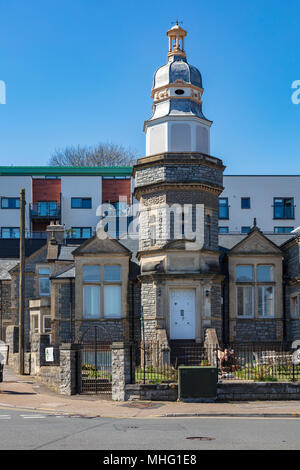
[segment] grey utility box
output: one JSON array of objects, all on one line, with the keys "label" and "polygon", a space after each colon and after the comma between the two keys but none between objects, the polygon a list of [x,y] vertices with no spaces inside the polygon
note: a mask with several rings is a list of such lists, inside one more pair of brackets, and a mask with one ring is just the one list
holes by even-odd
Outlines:
[{"label": "grey utility box", "polygon": [[216,367],[208,366],[180,366],[178,369],[178,399],[182,401],[188,401],[211,402],[215,401],[217,396],[217,390],[218,372]]}]

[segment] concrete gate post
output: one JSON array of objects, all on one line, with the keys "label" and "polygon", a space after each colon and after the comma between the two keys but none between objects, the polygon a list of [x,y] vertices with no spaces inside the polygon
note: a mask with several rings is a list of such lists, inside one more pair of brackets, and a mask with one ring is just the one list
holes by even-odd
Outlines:
[{"label": "concrete gate post", "polygon": [[134,370],[135,370],[133,358],[134,356],[130,344],[122,342],[113,342],[112,345],[112,399],[118,401],[125,401],[126,399],[125,388],[126,384],[129,384],[134,381]]},{"label": "concrete gate post", "polygon": [[80,345],[76,344],[67,343],[63,343],[60,347],[60,393],[63,395],[73,395],[81,392],[81,372]]}]

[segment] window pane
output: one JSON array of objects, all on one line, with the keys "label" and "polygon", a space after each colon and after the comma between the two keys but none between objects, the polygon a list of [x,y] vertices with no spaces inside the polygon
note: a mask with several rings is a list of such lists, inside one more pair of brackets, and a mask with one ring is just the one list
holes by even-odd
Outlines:
[{"label": "window pane", "polygon": [[45,277],[39,279],[39,295],[50,295],[50,282],[49,278]]},{"label": "window pane", "polygon": [[238,306],[237,311],[238,316],[252,316],[253,313],[252,302],[253,297],[252,292],[253,292],[252,287],[248,286],[244,286],[246,287],[238,287],[237,290],[237,302]]},{"label": "window pane", "polygon": [[229,217],[228,199],[229,198],[219,198],[219,218],[222,219],[228,219]]},{"label": "window pane", "polygon": [[72,228],[71,231],[71,237],[74,238],[81,238],[81,233],[80,228]]},{"label": "window pane", "polygon": [[2,238],[11,238],[10,231],[10,229],[8,228],[2,228],[1,232]]},{"label": "window pane", "polygon": [[121,266],[117,265],[113,266],[104,266],[104,281],[114,281],[116,282],[121,281]]},{"label": "window pane", "polygon": [[236,280],[239,282],[252,282],[253,280],[253,266],[249,265],[238,265],[236,268]]},{"label": "window pane", "polygon": [[51,331],[51,317],[44,317],[44,331],[47,332]]},{"label": "window pane", "polygon": [[257,281],[260,282],[271,282],[274,280],[273,273],[273,267],[269,265],[259,265],[261,266],[257,266]]},{"label": "window pane", "polygon": [[39,268],[39,274],[42,275],[49,275],[50,273],[50,269],[46,267],[42,267],[44,268]]},{"label": "window pane", "polygon": [[11,238],[20,238],[20,232],[19,228],[15,228],[11,229]]},{"label": "window pane", "polygon": [[249,227],[251,226],[245,226],[241,227],[241,233],[246,234],[248,234],[251,228]]},{"label": "window pane", "polygon": [[71,207],[74,208],[80,208],[81,206],[81,199],[79,198],[72,198],[71,201]]},{"label": "window pane", "polygon": [[250,209],[250,198],[248,197],[244,198],[241,198],[241,208],[244,209]]},{"label": "window pane", "polygon": [[91,228],[82,228],[82,238],[90,238],[91,236]]},{"label": "window pane", "polygon": [[8,208],[8,205],[9,203],[7,198],[2,198],[1,201],[1,207],[4,208]]},{"label": "window pane", "polygon": [[91,208],[91,199],[89,198],[85,199],[82,199],[82,208]]},{"label": "window pane", "polygon": [[98,265],[93,265],[88,266],[84,266],[83,278],[85,282],[99,282],[100,280],[100,266]]},{"label": "window pane", "polygon": [[83,314],[84,318],[99,318],[100,316],[100,286],[84,286],[83,295],[84,299]]},{"label": "window pane", "polygon": [[32,315],[32,329],[34,332],[38,332],[39,328],[39,322],[38,315]]},{"label": "window pane", "polygon": [[104,286],[104,313],[106,317],[110,316],[117,317],[121,317],[121,286],[106,286],[108,285]]},{"label": "window pane", "polygon": [[294,227],[289,226],[286,226],[282,227],[274,227],[274,232],[277,233],[289,233],[294,230]]},{"label": "window pane", "polygon": [[258,289],[258,312],[259,316],[267,317],[273,315],[274,304],[273,295],[274,290],[273,287],[269,286],[259,286]]},{"label": "window pane", "polygon": [[229,228],[227,227],[219,227],[219,234],[225,234],[229,232]]}]

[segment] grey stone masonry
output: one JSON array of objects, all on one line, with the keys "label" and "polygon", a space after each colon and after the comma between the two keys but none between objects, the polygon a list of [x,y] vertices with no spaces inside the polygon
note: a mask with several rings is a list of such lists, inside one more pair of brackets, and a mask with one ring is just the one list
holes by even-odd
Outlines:
[{"label": "grey stone masonry", "polygon": [[249,320],[241,319],[237,319],[235,329],[236,334],[235,338],[235,342],[274,342],[278,341],[279,331],[282,327],[282,321],[283,320],[279,319],[275,322],[274,319],[257,320],[253,319]]},{"label": "grey stone masonry", "polygon": [[81,366],[80,355],[80,345],[76,344],[65,343],[60,346],[60,393],[63,395],[73,395],[80,392],[80,379],[81,375],[80,370]]},{"label": "grey stone masonry", "polygon": [[216,158],[197,153],[166,153],[152,157],[139,159],[134,169],[135,183],[135,188],[138,188],[153,184],[165,182],[202,182],[222,186],[223,182],[223,178],[222,174],[224,169],[221,160]]},{"label": "grey stone masonry", "polygon": [[114,342],[112,345],[112,399],[118,401],[124,401],[126,398],[125,388],[126,384],[131,383],[132,379],[132,371],[134,371],[134,365],[132,361],[130,346],[129,344],[121,342]]}]

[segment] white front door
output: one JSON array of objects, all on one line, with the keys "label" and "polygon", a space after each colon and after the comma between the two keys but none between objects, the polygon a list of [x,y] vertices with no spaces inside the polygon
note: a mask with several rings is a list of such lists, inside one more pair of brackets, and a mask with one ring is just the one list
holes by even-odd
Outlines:
[{"label": "white front door", "polygon": [[195,339],[195,289],[171,289],[170,292],[170,339]]}]

